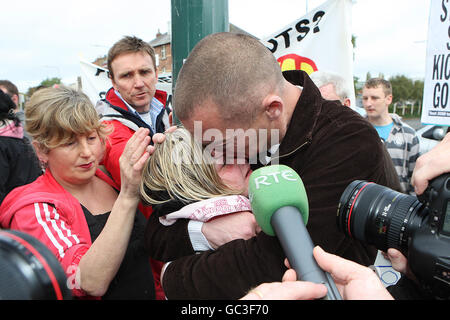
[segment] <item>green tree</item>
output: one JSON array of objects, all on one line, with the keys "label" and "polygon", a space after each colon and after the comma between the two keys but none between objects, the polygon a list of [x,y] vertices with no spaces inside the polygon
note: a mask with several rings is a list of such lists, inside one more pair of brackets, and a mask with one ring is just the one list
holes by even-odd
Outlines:
[{"label": "green tree", "polygon": [[50,87],[54,85],[55,84],[61,84],[61,79],[57,77],[52,77],[54,78],[48,78],[44,80],[40,83],[40,85],[46,87]]},{"label": "green tree", "polygon": [[57,77],[52,77],[54,78],[48,78],[42,81],[41,82],[38,86],[29,88],[26,94],[28,97],[32,97],[30,96],[39,89],[47,87],[50,87],[56,84],[61,84],[61,79]]},{"label": "green tree", "polygon": [[412,96],[415,101],[417,101],[417,102],[420,106],[423,100],[424,85],[424,81],[422,80],[417,80],[415,81],[414,82],[413,88],[413,92]]},{"label": "green tree", "polygon": [[[424,81],[420,80],[415,81],[403,75],[398,75],[390,78],[389,80],[392,86],[393,94],[393,103],[399,106],[406,105],[421,106],[423,98]],[[420,108],[415,108],[413,113],[419,112]]]},{"label": "green tree", "polygon": [[410,100],[414,100],[413,99],[414,84],[412,80],[403,75],[396,75],[398,76],[391,77],[389,80],[392,86],[393,96],[393,103],[400,102],[398,103],[403,103]]}]

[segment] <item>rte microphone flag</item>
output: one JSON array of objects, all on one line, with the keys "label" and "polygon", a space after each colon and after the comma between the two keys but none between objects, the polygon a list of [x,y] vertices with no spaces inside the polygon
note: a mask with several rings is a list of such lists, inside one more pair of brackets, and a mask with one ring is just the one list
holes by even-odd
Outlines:
[{"label": "rte microphone flag", "polygon": [[296,207],[302,216],[303,222],[306,226],[308,220],[309,206],[305,188],[302,181],[296,172],[287,166],[281,165],[273,165],[264,167],[254,171],[250,176],[249,185],[249,198],[256,221],[263,231],[268,235],[275,236],[275,233],[272,227],[270,219],[272,214],[279,208],[283,206],[289,206]]},{"label": "rte microphone flag", "polygon": [[302,70],[310,74],[316,71],[322,71],[337,74],[344,78],[351,93],[351,106],[355,106],[355,99],[353,79],[353,51],[351,27],[352,7],[352,0],[329,0],[320,6],[308,12],[305,16],[301,17],[261,40],[264,45],[274,54],[280,64],[282,71],[291,70]]},{"label": "rte microphone flag", "polygon": [[250,175],[249,188],[249,197],[256,220],[264,233],[277,237],[292,267],[296,272],[299,279],[316,283],[322,283],[326,285],[328,290],[326,299],[333,300],[342,300],[340,295],[331,276],[320,269],[313,256],[313,250],[314,246],[306,228],[309,208],[305,187],[299,175],[292,169],[284,165],[271,165],[256,170]]}]

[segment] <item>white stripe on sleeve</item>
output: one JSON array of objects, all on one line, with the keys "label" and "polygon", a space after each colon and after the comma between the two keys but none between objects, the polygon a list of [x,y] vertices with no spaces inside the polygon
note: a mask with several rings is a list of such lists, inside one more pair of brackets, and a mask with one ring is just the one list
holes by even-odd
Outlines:
[{"label": "white stripe on sleeve", "polygon": [[[61,221],[60,223],[61,229],[62,229],[66,232],[67,236],[72,238],[74,239],[76,244],[79,244],[80,242],[77,236],[76,235],[71,233],[70,229],[67,229],[65,225],[64,221]],[[56,208],[53,207],[53,211],[54,217],[55,220],[59,220],[60,217],[56,209]],[[69,239],[68,240],[69,242]]]},{"label": "white stripe on sleeve", "polygon": [[55,208],[52,212],[57,214],[51,220],[49,208],[47,203],[43,203],[43,206],[47,223],[51,223],[52,226],[54,231],[55,231],[59,238],[61,240],[68,246],[66,247],[70,247],[73,245],[72,244],[68,238],[63,234],[61,230],[58,226],[57,223],[58,218],[59,220],[59,213],[58,215]]},{"label": "white stripe on sleeve", "polygon": [[[50,228],[54,229],[53,228],[56,224],[52,225],[52,223],[48,224],[50,217],[46,218],[47,222],[43,220],[43,213],[42,213],[40,208],[39,203],[34,203],[35,213],[36,218],[38,222],[42,227],[44,229],[45,233],[51,242],[58,251],[60,257],[63,258],[65,254],[64,253],[64,248],[63,244],[59,243],[52,232]],[[71,247],[71,243],[69,241],[70,245]],[[44,214],[46,214],[45,211]]]}]

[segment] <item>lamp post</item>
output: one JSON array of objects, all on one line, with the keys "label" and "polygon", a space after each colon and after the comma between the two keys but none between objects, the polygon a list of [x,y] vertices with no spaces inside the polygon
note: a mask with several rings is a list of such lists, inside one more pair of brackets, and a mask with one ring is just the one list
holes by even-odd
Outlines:
[{"label": "lamp post", "polygon": [[[213,33],[229,31],[228,6],[228,0],[171,0],[172,40],[171,38],[173,63],[172,70],[172,91],[174,94],[177,76],[185,60],[195,45],[203,38],[208,35]],[[176,116],[176,106],[174,106],[174,120],[178,123]]]}]

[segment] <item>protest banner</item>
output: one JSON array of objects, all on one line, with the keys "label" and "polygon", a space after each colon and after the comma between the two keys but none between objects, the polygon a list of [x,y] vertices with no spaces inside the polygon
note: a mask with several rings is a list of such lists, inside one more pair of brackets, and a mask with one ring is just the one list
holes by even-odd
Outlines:
[{"label": "protest banner", "polygon": [[450,111],[449,90],[450,68],[449,62],[450,54],[450,2],[442,0],[432,0],[430,10],[426,60],[426,65],[424,87],[423,103],[421,119],[422,124],[446,125],[450,125]]},{"label": "protest banner", "polygon": [[352,0],[331,0],[310,11],[304,16],[296,20],[269,36],[263,39],[262,42],[276,57],[283,71],[290,70],[303,70],[309,74],[319,70],[337,74],[345,79],[352,95],[350,98],[352,103],[352,107],[355,107],[355,99],[353,79],[353,48],[351,40],[352,36],[351,31],[351,16]]}]

